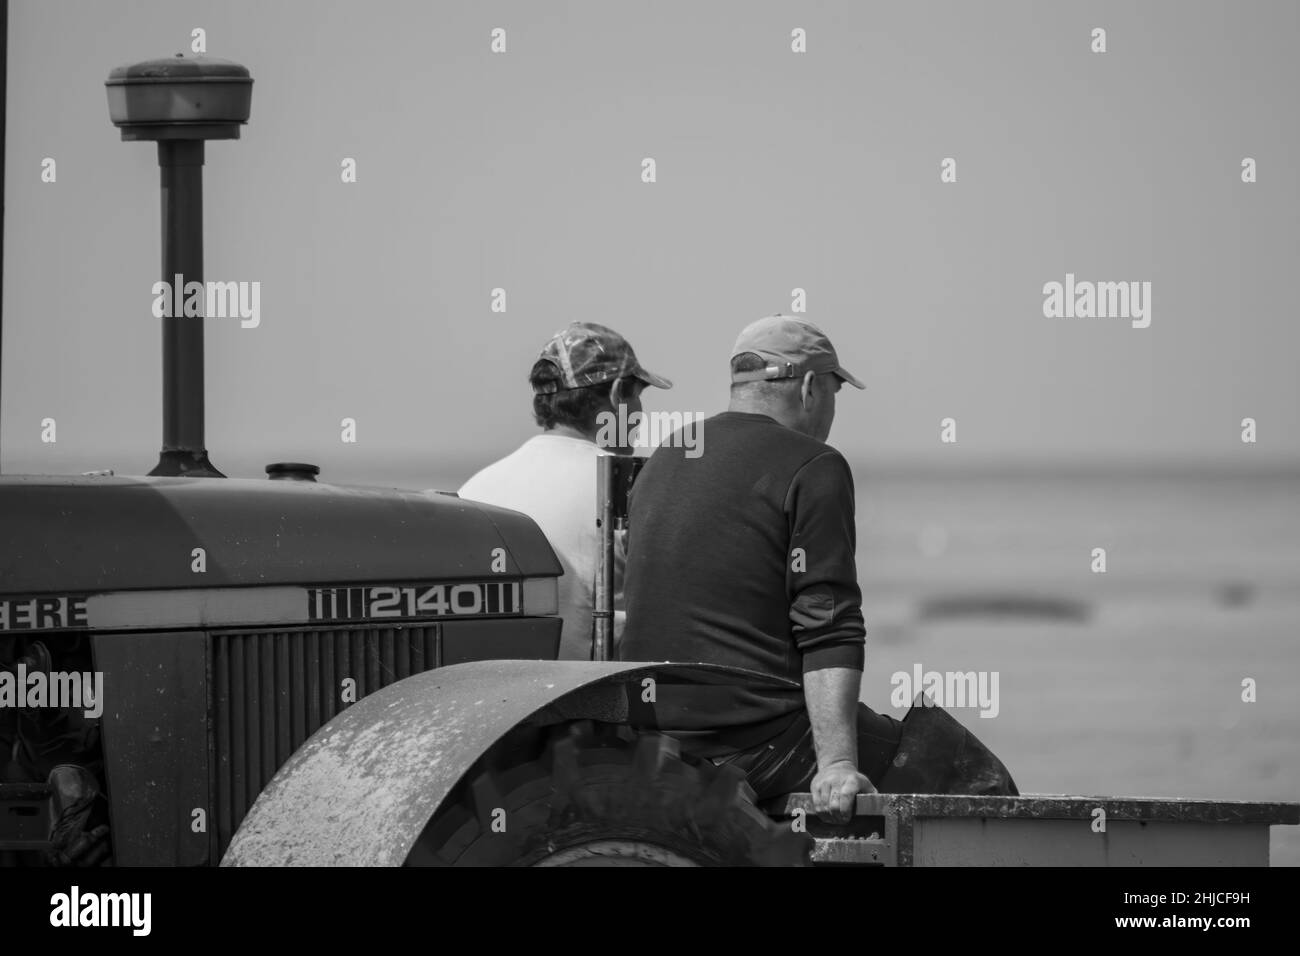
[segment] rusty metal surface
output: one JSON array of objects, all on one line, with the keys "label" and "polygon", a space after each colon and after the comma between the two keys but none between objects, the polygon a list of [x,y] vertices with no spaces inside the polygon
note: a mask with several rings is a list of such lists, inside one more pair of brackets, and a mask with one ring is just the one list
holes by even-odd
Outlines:
[{"label": "rusty metal surface", "polygon": [[[1294,825],[1300,823],[1300,804],[1290,803],[1135,797],[1059,795],[981,796],[911,794],[872,794],[857,796],[856,815],[901,815],[914,818],[931,817],[1029,818],[1036,819],[1090,819],[1096,807],[1104,809],[1108,819],[1131,820],[1150,822],[1225,823],[1252,825]],[[799,808],[811,813],[812,803],[810,794],[791,794],[775,812],[787,816]]]},{"label": "rusty metal surface", "polygon": [[[581,709],[565,696],[601,683],[638,682],[647,675],[670,681],[673,674],[726,682],[742,676],[749,681],[763,678],[748,672],[718,666],[613,662],[479,661],[430,671],[391,685],[358,701],[319,730],[283,767],[255,803],[234,838],[221,865],[401,865],[426,822],[473,762],[516,724],[553,704],[566,713]],[[608,694],[587,693],[582,696],[609,708]]]},{"label": "rusty metal surface", "polygon": [[811,855],[811,862],[816,865],[837,864],[841,865],[884,866],[894,866],[895,848],[889,841],[882,839],[860,838],[820,838],[815,840],[815,845]]},{"label": "rusty metal surface", "polygon": [[[775,816],[793,816],[798,809],[807,812],[810,832],[817,826],[813,863],[901,866],[930,865],[1090,865],[1113,866],[1168,865],[1268,865],[1268,826],[1300,824],[1300,804],[1266,802],[1061,795],[981,796],[914,794],[875,794],[858,796],[855,820],[840,828],[815,823],[810,794],[792,794],[764,805]],[[850,832],[866,818],[884,818],[884,834],[867,838]],[[1098,837],[1089,825],[1097,808],[1104,809],[1109,828]]]}]

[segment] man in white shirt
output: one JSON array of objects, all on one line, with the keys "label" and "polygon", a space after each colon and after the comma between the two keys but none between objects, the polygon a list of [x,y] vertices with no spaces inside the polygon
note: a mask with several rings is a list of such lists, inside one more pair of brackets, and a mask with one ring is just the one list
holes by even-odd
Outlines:
[{"label": "man in white shirt", "polygon": [[[593,599],[599,542],[596,524],[597,494],[596,457],[604,452],[630,454],[633,435],[618,435],[606,445],[610,429],[601,427],[609,414],[624,422],[641,411],[640,393],[646,385],[671,389],[671,382],[642,368],[628,342],[615,331],[595,323],[574,323],[559,332],[544,346],[530,374],[534,418],[543,430],[512,453],[478,472],[458,490],[461,497],[524,512],[535,520],[552,545],[565,571],[558,583],[559,612],[563,620],[559,659],[590,659],[593,633]],[[614,641],[620,640],[624,618],[622,607],[623,548],[616,546],[614,577],[615,602]]]}]

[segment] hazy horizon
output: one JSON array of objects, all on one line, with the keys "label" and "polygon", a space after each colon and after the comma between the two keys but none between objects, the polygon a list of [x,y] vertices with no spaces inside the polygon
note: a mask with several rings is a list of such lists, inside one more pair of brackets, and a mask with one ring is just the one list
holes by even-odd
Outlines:
[{"label": "hazy horizon", "polygon": [[[123,142],[108,120],[104,81],[116,65],[188,50],[193,27],[207,30],[207,54],[247,64],[254,78],[252,116],[240,140],[207,145],[205,279],[261,282],[261,325],[207,319],[207,443],[219,468],[256,476],[270,460],[309,460],[331,473],[402,455],[485,462],[532,434],[526,373],[548,335],[574,318],[604,322],[627,334],[645,366],[676,381],[672,392],[646,391],[648,409],[713,413],[726,405],[726,359],[739,328],[764,314],[792,310],[794,288],[869,390],[842,395],[833,442],[855,463],[948,470],[1035,467],[1300,469],[1300,341],[1288,284],[1300,251],[1300,184],[1288,166],[1300,149],[1292,102],[1300,81],[1295,4],[1259,3],[1244,17],[1223,3],[1042,4],[660,3],[650,7],[589,3],[426,4],[389,0],[368,5],[139,0],[132,4],[10,3],[0,430],[0,470],[147,472],[160,447],[160,329],[149,308],[159,269],[159,178],[153,144]],[[1082,281],[1151,282],[1150,328],[1119,318],[1045,318],[1043,288],[1072,274]],[[341,419],[357,420],[357,445],[340,443]],[[1089,51],[1095,25],[1108,29],[1108,52]],[[491,29],[507,29],[508,52],[489,51]],[[957,444],[940,444],[940,421],[955,418]],[[1241,182],[1242,157],[1258,161],[1258,182]],[[1239,440],[1245,417],[1258,421],[1258,443]],[[793,27],[807,30],[807,53],[790,51]],[[41,443],[44,419],[57,421],[57,445]],[[657,160],[657,181],[641,182],[642,158]],[[341,182],[342,159],[356,159],[357,182]],[[507,312],[490,310],[492,289],[507,291]],[[944,158],[956,159],[956,182],[939,181]],[[44,160],[57,161],[57,181],[42,181]]]},{"label": "hazy horizon", "polygon": [[[1001,479],[1012,481],[1095,480],[1214,480],[1300,481],[1300,461],[1263,462],[1244,466],[1219,461],[1170,458],[1156,461],[1119,458],[1108,460],[1011,460],[1006,458],[967,462],[957,467],[936,458],[886,459],[860,454],[846,457],[857,480],[910,478],[923,481]],[[212,462],[229,478],[265,479],[265,466],[273,462],[298,461],[321,466],[319,481],[343,484],[387,484],[411,488],[434,487],[452,490],[479,469],[515,449],[518,443],[449,454],[435,452],[368,457],[336,452],[326,455],[259,455],[209,447]],[[134,448],[56,455],[0,458],[0,475],[72,475],[111,469],[118,475],[146,476],[158,459],[158,449]],[[833,434],[829,444],[837,446]]]}]

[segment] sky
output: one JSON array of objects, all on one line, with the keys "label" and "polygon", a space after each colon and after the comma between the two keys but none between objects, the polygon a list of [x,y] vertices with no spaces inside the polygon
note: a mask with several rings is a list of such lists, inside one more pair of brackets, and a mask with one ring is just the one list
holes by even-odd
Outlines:
[{"label": "sky", "polygon": [[[205,279],[261,282],[261,325],[207,318],[207,443],[218,468],[252,478],[271,460],[306,460],[354,477],[402,461],[436,472],[484,464],[534,433],[526,374],[548,336],[572,320],[600,321],[625,333],[645,365],[677,383],[673,391],[646,391],[647,409],[712,413],[726,406],[729,347],[748,321],[793,307],[794,288],[868,391],[842,393],[832,442],[854,461],[904,469],[1206,467],[1231,471],[1300,467],[1300,394],[1293,278],[1300,247],[1298,6],[1294,3],[634,2],[41,2],[13,0],[9,28],[0,457],[3,472],[148,471],[160,446],[160,332],[150,287],[159,277],[158,172],[153,144],[123,142],[109,121],[103,83],[113,66],[189,50],[194,27],[206,30],[207,54],[244,63],[254,76],[252,115],[239,140],[207,144]],[[1045,283],[1078,280],[1151,283],[1150,320],[1044,316]],[[1240,441],[1244,417],[1257,420],[1257,442]],[[956,443],[940,442],[942,419],[956,420]],[[341,419],[356,420],[356,443],[341,442]],[[357,182],[342,183],[342,159],[356,159]],[[1242,158],[1256,160],[1257,182],[1242,183]],[[506,312],[491,311],[492,289],[506,289]],[[506,52],[491,52],[492,29],[505,29]],[[44,418],[55,419],[57,442],[41,441]],[[1092,52],[1095,27],[1106,29],[1106,53]],[[806,30],[806,53],[791,51],[794,29]],[[43,159],[56,160],[56,182],[42,182]],[[955,182],[940,181],[944,159],[955,159]],[[643,182],[644,158],[655,159],[656,181]]]}]

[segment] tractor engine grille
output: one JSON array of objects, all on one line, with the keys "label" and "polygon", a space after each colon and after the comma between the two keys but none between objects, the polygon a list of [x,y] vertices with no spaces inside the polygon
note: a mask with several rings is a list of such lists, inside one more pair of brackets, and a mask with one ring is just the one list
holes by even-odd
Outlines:
[{"label": "tractor engine grille", "polygon": [[216,850],[219,859],[259,793],[298,747],[347,705],[342,698],[344,679],[354,679],[356,700],[400,679],[441,665],[439,624],[424,626],[383,627],[357,626],[317,630],[225,632],[211,634],[208,684],[213,728]]}]

